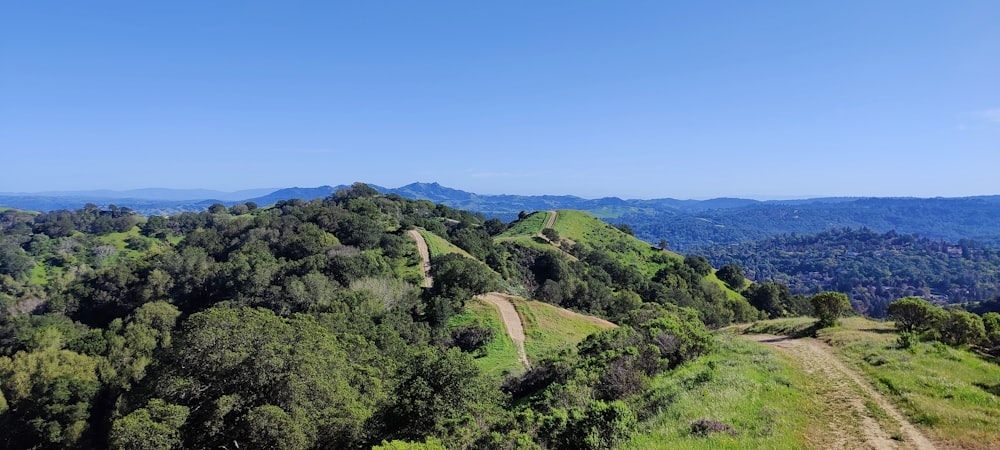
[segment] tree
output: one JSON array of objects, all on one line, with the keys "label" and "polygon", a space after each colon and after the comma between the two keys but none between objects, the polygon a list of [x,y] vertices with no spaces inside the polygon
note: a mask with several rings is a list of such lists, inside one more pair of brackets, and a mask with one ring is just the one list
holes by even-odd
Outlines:
[{"label": "tree", "polygon": [[544,228],[541,233],[547,239],[552,242],[559,242],[560,237],[558,232],[551,228]]},{"label": "tree", "polygon": [[120,419],[114,421],[110,434],[110,440],[111,448],[118,449],[155,450],[165,450],[181,448],[182,444],[180,429],[188,418],[189,408],[182,406],[169,404],[160,399],[153,399],[148,402],[146,407],[137,410]]},{"label": "tree", "polygon": [[952,345],[963,345],[976,344],[982,342],[986,334],[983,319],[976,314],[961,310],[953,310],[944,321],[941,328],[941,332],[942,336],[946,342]]},{"label": "tree", "polygon": [[712,270],[712,266],[706,258],[702,256],[687,256],[684,260],[684,264],[692,268],[695,272],[701,276],[706,276],[710,274]]},{"label": "tree", "polygon": [[982,319],[984,326],[985,337],[984,341],[986,345],[993,347],[1000,347],[1000,313],[993,312],[989,312],[982,315]]},{"label": "tree", "polygon": [[50,329],[50,339],[45,339],[44,348],[29,353],[22,351],[15,354],[12,358],[0,357],[0,391],[8,404],[9,412],[0,415],[0,447],[9,448],[22,448],[73,447],[80,444],[84,435],[88,429],[92,403],[100,387],[97,373],[98,359],[61,349],[63,336],[55,329]]},{"label": "tree", "polygon": [[830,327],[836,325],[839,318],[851,310],[851,304],[846,294],[828,291],[817,294],[812,297],[811,301],[814,311],[814,315],[819,321],[820,328]]},{"label": "tree", "polygon": [[902,331],[911,332],[920,332],[925,331],[934,325],[933,320],[935,316],[934,311],[935,307],[923,299],[916,297],[903,297],[889,304],[887,308],[888,317],[896,322],[896,328]]},{"label": "tree", "polygon": [[744,271],[740,266],[734,263],[731,263],[724,266],[717,271],[716,276],[734,290],[738,291],[742,290],[746,282]]}]

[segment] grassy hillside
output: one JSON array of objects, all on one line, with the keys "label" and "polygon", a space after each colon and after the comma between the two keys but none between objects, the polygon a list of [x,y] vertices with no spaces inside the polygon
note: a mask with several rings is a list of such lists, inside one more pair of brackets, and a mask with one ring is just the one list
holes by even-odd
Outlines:
[{"label": "grassy hillside", "polygon": [[[577,313],[538,301],[515,298],[513,303],[521,319],[525,334],[525,349],[530,361],[536,362],[547,356],[555,354],[564,349],[573,348],[587,336],[597,331],[616,326],[611,323],[598,318]],[[479,299],[472,299],[467,304],[464,312],[454,317],[448,324],[451,329],[464,325],[475,324],[493,330],[495,339],[476,355],[475,364],[488,373],[495,375],[523,372],[518,362],[516,348],[504,329],[500,315],[495,307]]]},{"label": "grassy hillside", "polygon": [[520,373],[522,370],[518,361],[517,351],[513,342],[507,334],[501,320],[499,312],[491,305],[479,299],[472,299],[466,303],[465,311],[449,320],[449,328],[454,329],[461,326],[473,325],[490,329],[494,337],[493,341],[478,352],[474,361],[477,366],[488,374],[500,376],[509,373]]},{"label": "grassy hillside", "polygon": [[[818,388],[795,364],[760,344],[746,341],[728,334],[720,334],[717,339],[718,349],[715,353],[652,379],[649,396],[643,401],[658,408],[659,414],[640,421],[638,432],[627,447],[641,449],[681,448],[686,449],[789,449],[818,448],[813,441],[820,425],[814,419],[820,411],[818,402],[813,396]],[[723,431],[702,436],[692,432],[692,423],[706,418],[736,430],[735,434]]]},{"label": "grassy hillside", "polygon": [[423,229],[418,230],[428,246],[428,251],[431,258],[448,254],[459,254],[466,257],[475,259],[474,257],[464,250],[449,242],[443,238],[435,234]]},{"label": "grassy hillside", "polygon": [[546,356],[557,353],[564,349],[573,348],[587,336],[600,330],[615,327],[613,323],[591,316],[581,314],[538,301],[521,299],[514,299],[513,303],[521,319],[525,332],[525,349],[530,361],[535,362]]},{"label": "grassy hillside", "polygon": [[[559,210],[553,228],[562,238],[592,246],[593,248],[607,252],[624,264],[638,268],[644,275],[651,277],[667,265],[667,261],[682,262],[684,257],[674,252],[661,250],[618,229],[585,212],[568,210]],[[713,273],[705,278],[716,284],[732,299],[739,299],[743,296],[732,290]],[[535,213],[546,218],[548,213]]]},{"label": "grassy hillside", "polygon": [[[900,348],[897,342],[898,335],[889,323],[874,321],[862,318],[844,319],[839,327],[820,330],[816,338],[831,345],[838,357],[863,374],[882,393],[892,399],[911,422],[917,425],[937,441],[947,443],[949,447],[972,449],[1000,448],[1000,366],[969,351],[948,347],[938,343],[917,343],[908,349]],[[747,331],[790,335],[801,334],[815,322],[807,317],[759,322]]]}]

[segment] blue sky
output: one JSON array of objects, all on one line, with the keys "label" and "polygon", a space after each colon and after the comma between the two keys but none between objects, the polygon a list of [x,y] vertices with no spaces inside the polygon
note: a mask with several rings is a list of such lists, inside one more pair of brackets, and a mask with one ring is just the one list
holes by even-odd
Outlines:
[{"label": "blue sky", "polygon": [[424,180],[479,193],[558,194],[636,198],[669,197],[941,196],[1000,195],[1000,1],[691,2],[527,1],[481,2],[184,2],[3,2],[0,14],[0,192],[157,187],[233,190],[262,187],[313,186],[364,181],[391,187]]}]

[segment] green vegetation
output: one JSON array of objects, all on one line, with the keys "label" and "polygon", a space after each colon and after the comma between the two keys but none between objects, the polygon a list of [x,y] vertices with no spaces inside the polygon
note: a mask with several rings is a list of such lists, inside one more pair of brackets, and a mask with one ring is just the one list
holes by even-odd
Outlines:
[{"label": "green vegetation", "polygon": [[417,230],[424,239],[427,245],[430,256],[432,258],[449,254],[458,254],[466,257],[473,258],[473,256],[466,251],[453,244],[446,239],[422,229]]},{"label": "green vegetation", "polygon": [[[892,324],[855,317],[842,319],[841,326],[823,329],[816,332],[816,338],[832,346],[835,353],[851,366],[863,373],[878,390],[893,400],[907,417],[935,439],[955,448],[993,448],[998,444],[1000,425],[1000,390],[997,383],[1000,378],[1000,366],[968,350],[952,348],[938,342],[909,342],[905,348],[900,347],[900,338]],[[747,332],[795,335],[803,335],[811,327],[813,320],[805,318],[795,318],[761,322],[750,327]]]},{"label": "green vegetation", "polygon": [[[747,448],[796,449],[812,447],[810,436],[818,424],[814,419],[820,409],[814,396],[818,387],[795,365],[761,344],[749,342],[728,334],[721,334],[717,336],[719,351],[654,379],[650,387],[653,395],[643,401],[656,406],[656,413],[639,423],[638,432],[629,444],[629,448],[740,449]],[[729,426],[732,430],[703,434],[692,430],[692,425],[704,418]]]},{"label": "green vegetation", "polygon": [[534,363],[546,357],[555,355],[564,350],[571,350],[586,337],[598,331],[614,327],[612,323],[596,318],[576,313],[541,302],[529,300],[515,299],[513,303],[522,321],[525,333],[525,349],[530,361]]},{"label": "green vegetation", "polygon": [[[811,304],[777,283],[744,285],[739,265],[716,272],[705,257],[676,255],[633,238],[627,226],[612,226],[582,212],[561,211],[546,239],[538,236],[550,214],[525,214],[511,225],[424,201],[406,200],[359,184],[314,201],[286,200],[269,207],[213,205],[208,211],[145,219],[124,208],[88,208],[33,215],[11,210],[0,212],[0,430],[0,448],[241,447],[270,448],[530,448],[564,449],[649,448],[665,443],[682,448],[800,448],[814,445],[816,395],[823,392],[792,362],[758,345],[707,331],[736,323],[797,313]],[[918,422],[938,426],[957,416],[959,423],[940,429],[945,437],[994,426],[996,389],[994,372],[972,364],[986,363],[970,352],[897,336],[891,327],[871,323],[860,329],[852,317],[817,332],[856,365],[870,364],[871,376],[898,391]],[[921,332],[936,331],[943,342],[982,345],[1000,341],[1000,315],[979,316],[950,311]],[[498,291],[524,297],[512,300],[524,326],[531,369],[525,371],[495,309],[474,296]],[[419,230],[430,248],[433,286],[421,290],[420,261],[410,231]],[[984,373],[987,378],[948,379],[925,358],[942,358]],[[812,319],[782,324],[792,334],[817,333]],[[906,370],[946,380],[932,390],[927,380],[896,380]],[[843,300],[824,309],[835,320]],[[965,417],[945,407],[965,408]],[[751,328],[779,327],[770,321]]]},{"label": "green vegetation", "polygon": [[786,284],[795,294],[813,294],[825,291],[835,291],[847,294],[858,312],[873,317],[885,317],[888,303],[905,296],[915,296],[934,300],[939,303],[956,303],[989,299],[1000,290],[1000,251],[968,240],[948,242],[889,232],[882,234],[866,229],[855,230],[841,229],[806,235],[785,235],[761,241],[728,246],[717,246],[701,250],[716,265],[735,263],[745,270],[747,276],[760,283],[773,282]]},{"label": "green vegetation", "polygon": [[499,376],[507,374],[516,374],[521,372],[516,347],[506,332],[498,312],[494,306],[477,299],[468,301],[463,312],[454,316],[449,322],[449,329],[453,330],[462,327],[472,327],[485,328],[491,330],[491,338],[487,344],[477,349],[474,354],[476,365],[488,374]]}]

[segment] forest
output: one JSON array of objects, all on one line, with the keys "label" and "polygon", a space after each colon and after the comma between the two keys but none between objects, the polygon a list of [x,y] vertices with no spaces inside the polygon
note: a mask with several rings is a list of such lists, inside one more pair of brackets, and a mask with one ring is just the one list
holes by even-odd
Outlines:
[{"label": "forest", "polygon": [[[0,212],[0,425],[2,448],[366,448],[417,443],[431,448],[615,448],[628,441],[639,423],[663,407],[645,394],[653,378],[710,352],[715,344],[707,328],[763,317],[740,295],[706,279],[712,270],[704,258],[685,258],[656,251],[605,224],[605,232],[655,257],[638,265],[625,262],[604,247],[579,241],[557,252],[494,238],[519,222],[510,224],[428,202],[381,194],[360,183],[322,199],[281,201],[264,209],[251,202],[146,219],[125,208],[97,207],[36,213],[9,209]],[[497,290],[518,293],[612,320],[618,327],[595,333],[573,348],[548,357],[526,372],[490,376],[474,364],[477,349],[491,338],[474,324],[457,330],[448,324],[473,295]],[[461,248],[471,256],[439,255],[432,262],[433,287],[422,290],[419,255],[406,230],[423,229]]]},{"label": "forest", "polygon": [[873,317],[885,317],[887,304],[901,297],[914,296],[930,299],[939,304],[958,303],[986,300],[1000,292],[1000,251],[971,240],[952,242],[890,232],[880,233],[867,229],[845,229],[806,235],[786,235],[744,244],[703,248],[701,252],[716,266],[735,263],[745,271],[747,277],[758,282],[775,282],[787,285],[794,294],[813,294],[823,291],[847,292],[857,312]]}]

